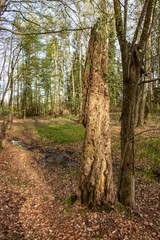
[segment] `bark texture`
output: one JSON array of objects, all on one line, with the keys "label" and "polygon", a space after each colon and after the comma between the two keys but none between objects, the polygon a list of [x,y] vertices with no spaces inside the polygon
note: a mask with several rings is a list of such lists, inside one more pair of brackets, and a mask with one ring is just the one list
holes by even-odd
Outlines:
[{"label": "bark texture", "polygon": [[121,126],[121,163],[119,180],[118,197],[119,201],[124,204],[134,207],[135,205],[135,191],[134,168],[134,126],[135,124],[134,119],[136,94],[140,77],[141,71],[142,62],[137,63],[137,59],[139,56],[136,56],[136,51],[138,55],[141,55],[137,51],[137,46],[135,45],[130,56],[129,54],[131,51],[131,45],[126,42],[126,52],[128,56],[125,60],[123,58],[123,103],[122,107]]},{"label": "bark texture", "polygon": [[[119,0],[114,0],[114,4],[116,23],[116,30],[120,45],[121,53],[122,57],[123,71],[123,102],[122,106],[121,127],[121,162],[119,179],[118,196],[119,201],[123,204],[135,208],[135,190],[134,167],[134,136],[135,102],[138,85],[140,79],[143,62],[142,63],[146,49],[147,43],[151,29],[154,15],[156,0],[145,0],[143,7],[134,35],[132,43],[129,43],[126,39],[125,31],[125,27],[122,20],[122,14],[120,2]],[[125,1],[126,6],[127,1]],[[140,35],[138,40],[139,33]]]},{"label": "bark texture", "polygon": [[86,130],[85,133],[85,139],[83,149],[83,164],[81,169],[79,189],[79,194],[82,205],[83,204],[91,205],[93,207],[104,204],[112,204],[114,200],[113,188],[112,173],[111,150],[111,143],[109,121],[110,123],[109,112],[109,96],[108,92],[107,71],[107,62],[108,52],[107,45],[100,31],[96,31],[96,27],[91,30],[91,36],[87,53],[86,66],[83,78],[83,123]]}]

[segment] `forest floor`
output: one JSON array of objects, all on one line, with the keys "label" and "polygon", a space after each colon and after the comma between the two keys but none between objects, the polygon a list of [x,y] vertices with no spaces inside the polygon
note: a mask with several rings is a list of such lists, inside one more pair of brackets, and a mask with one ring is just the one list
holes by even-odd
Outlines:
[{"label": "forest floor", "polygon": [[[37,117],[24,120],[14,119],[12,129],[7,132],[7,136],[3,143],[3,148],[0,153],[0,240],[16,240],[21,239],[36,240],[50,240],[54,239],[58,240],[63,239],[74,240],[107,239],[116,240],[160,239],[160,206],[159,191],[160,187],[159,176],[155,170],[158,164],[160,140],[155,137],[160,136],[158,130],[146,132],[141,136],[142,140],[137,141],[135,148],[136,152],[136,199],[137,209],[135,210],[120,207],[119,211],[113,209],[109,211],[105,209],[101,208],[97,211],[93,211],[81,205],[77,201],[73,204],[69,196],[75,196],[78,184],[79,169],[81,162],[83,140],[79,140],[68,142],[57,140],[57,143],[52,136],[45,137],[44,127],[50,126],[50,130],[61,131],[57,128],[52,128],[53,126],[65,126],[69,125],[81,127],[77,121],[65,118],[54,119],[50,118],[40,118]],[[112,152],[114,175],[114,184],[116,192],[120,158],[120,126],[117,115],[113,114],[111,123],[112,141]],[[152,117],[151,122],[146,124],[144,128],[135,129],[137,133],[145,130],[149,128],[154,129],[159,129],[160,117]],[[41,129],[38,136],[37,128]],[[66,133],[70,131],[63,127]]]}]

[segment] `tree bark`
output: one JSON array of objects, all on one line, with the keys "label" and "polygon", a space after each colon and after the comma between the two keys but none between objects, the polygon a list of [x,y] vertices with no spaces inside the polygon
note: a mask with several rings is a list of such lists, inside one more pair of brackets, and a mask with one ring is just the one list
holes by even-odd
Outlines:
[{"label": "tree bark", "polygon": [[124,204],[134,207],[135,205],[135,190],[134,167],[134,129],[135,121],[134,123],[135,102],[137,89],[141,71],[141,66],[137,64],[134,54],[134,49],[133,54],[129,55],[130,51],[130,45],[126,43],[129,46],[126,49],[126,57],[128,54],[128,60],[125,61],[123,57],[123,103],[122,107],[121,126],[121,162],[119,179],[118,196],[119,201]]},{"label": "tree bark", "polygon": [[[135,191],[134,168],[134,124],[135,101],[138,84],[140,79],[144,55],[146,50],[146,46],[149,36],[151,30],[154,13],[155,10],[154,5],[156,2],[156,0],[145,0],[144,4],[134,35],[133,39],[132,44],[128,43],[126,39],[125,32],[125,27],[122,20],[122,13],[120,4],[120,0],[114,0],[114,4],[116,23],[116,29],[121,51],[123,68],[123,101],[122,105],[121,128],[121,162],[119,180],[118,194],[118,198],[121,203],[129,206],[135,208]],[[140,40],[138,41],[138,36],[140,32],[142,26],[142,30],[140,36]],[[127,2],[125,0],[125,5]]]},{"label": "tree bark", "polygon": [[107,45],[101,33],[101,31],[97,31],[95,26],[91,32],[91,36],[88,49],[86,62],[86,66],[83,78],[83,123],[85,127],[85,139],[83,149],[83,164],[81,170],[79,188],[79,195],[81,203],[95,207],[102,204],[112,204],[114,200],[113,187],[112,172],[111,149],[111,143],[109,121],[110,123],[109,112],[109,96],[108,92],[107,69],[108,52]]},{"label": "tree bark", "polygon": [[142,86],[140,85],[138,85],[136,93],[135,109],[135,114],[134,112],[135,116],[134,118],[135,120],[134,119],[135,123],[134,122],[136,128],[138,122],[139,116],[139,112],[141,101],[141,90]]},{"label": "tree bark", "polygon": [[6,2],[8,1],[6,0],[0,0],[0,19],[1,17],[2,11],[4,7]]}]

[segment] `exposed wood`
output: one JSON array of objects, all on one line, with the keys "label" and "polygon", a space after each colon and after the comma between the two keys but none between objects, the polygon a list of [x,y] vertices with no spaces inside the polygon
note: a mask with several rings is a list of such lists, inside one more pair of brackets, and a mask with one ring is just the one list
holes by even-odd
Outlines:
[{"label": "exposed wood", "polygon": [[92,30],[87,55],[85,72],[83,78],[83,94],[84,98],[83,107],[83,123],[85,127],[85,139],[83,149],[83,163],[80,176],[79,191],[79,196],[81,203],[89,205],[95,207],[98,205],[107,204],[111,205],[114,201],[113,187],[112,172],[111,149],[110,129],[109,124],[110,121],[109,116],[109,96],[108,92],[107,71],[107,63],[108,49],[101,34],[101,31],[97,31],[95,26]]}]

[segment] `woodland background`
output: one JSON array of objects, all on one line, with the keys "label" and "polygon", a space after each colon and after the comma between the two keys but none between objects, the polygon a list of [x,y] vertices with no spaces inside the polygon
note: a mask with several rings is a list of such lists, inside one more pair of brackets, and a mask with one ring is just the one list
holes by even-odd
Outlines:
[{"label": "woodland background", "polygon": [[[160,1],[149,0],[123,1],[97,0],[72,1],[60,0],[38,1],[26,0],[22,1],[0,0],[0,120],[1,124],[0,147],[0,239],[100,239],[158,239],[160,235],[159,187],[160,171],[159,133],[160,125]],[[125,198],[121,198],[122,193],[126,193]],[[81,192],[78,197],[77,188]],[[139,44],[146,46],[141,49]]]}]

